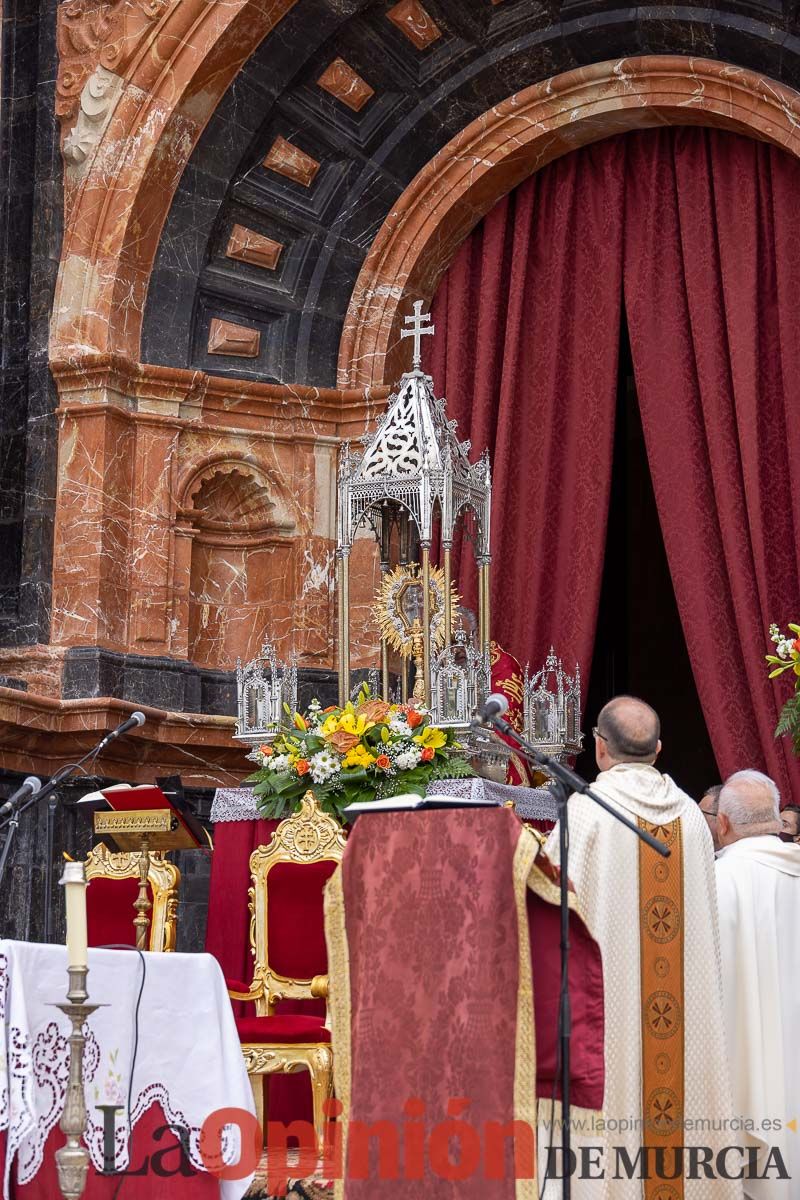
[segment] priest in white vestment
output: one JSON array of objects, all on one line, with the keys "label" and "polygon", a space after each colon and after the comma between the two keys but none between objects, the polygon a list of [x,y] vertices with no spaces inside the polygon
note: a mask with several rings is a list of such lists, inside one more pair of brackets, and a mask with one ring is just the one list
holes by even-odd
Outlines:
[{"label": "priest in white vestment", "polygon": [[[741,771],[727,781],[720,796],[718,816],[721,847],[716,866],[720,920],[726,1034],[728,1038],[736,1115],[748,1123],[747,1142],[758,1148],[759,1173],[766,1178],[744,1180],[745,1195],[760,1200],[796,1200],[800,1195],[800,846],[780,840],[779,792],[772,780],[756,771]],[[765,1171],[770,1146],[778,1148],[790,1179],[778,1179],[774,1165]],[[795,1128],[785,1126],[794,1120]]]},{"label": "priest in white vestment", "polygon": [[[573,794],[568,805],[570,847],[568,872],[591,931],[602,951],[606,1007],[604,1125],[591,1133],[576,1131],[577,1144],[601,1146],[605,1177],[599,1181],[573,1180],[574,1200],[727,1200],[742,1196],[742,1182],[721,1178],[719,1152],[738,1140],[729,1129],[732,1107],[722,1016],[722,995],[713,846],[707,822],[696,803],[653,765],[661,748],[659,718],[651,707],[638,699],[617,696],[602,710],[594,734],[599,777],[593,787],[610,804],[670,847],[670,857],[664,859],[587,797]],[[733,1176],[741,1169],[741,1155],[731,1154],[721,1164]],[[547,854],[558,860],[558,829],[548,841]],[[557,1188],[548,1183],[547,1197],[559,1195]]]}]

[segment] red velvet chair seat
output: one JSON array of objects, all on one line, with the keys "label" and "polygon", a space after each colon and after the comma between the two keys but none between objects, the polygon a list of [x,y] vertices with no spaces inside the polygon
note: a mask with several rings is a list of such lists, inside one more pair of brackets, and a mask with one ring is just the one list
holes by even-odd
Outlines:
[{"label": "red velvet chair seat", "polygon": [[323,1025],[323,1018],[296,1014],[285,1015],[236,1017],[236,1024],[240,1040],[244,1044],[265,1043],[283,1043],[287,1044],[308,1043],[330,1043],[330,1031]]}]

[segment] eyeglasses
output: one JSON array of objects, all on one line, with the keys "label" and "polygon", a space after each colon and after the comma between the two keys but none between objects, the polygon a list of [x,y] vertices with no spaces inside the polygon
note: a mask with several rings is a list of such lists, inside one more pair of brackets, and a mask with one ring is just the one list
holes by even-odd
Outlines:
[{"label": "eyeglasses", "polygon": [[607,737],[600,732],[598,727],[594,726],[592,730],[593,736],[607,742]]}]

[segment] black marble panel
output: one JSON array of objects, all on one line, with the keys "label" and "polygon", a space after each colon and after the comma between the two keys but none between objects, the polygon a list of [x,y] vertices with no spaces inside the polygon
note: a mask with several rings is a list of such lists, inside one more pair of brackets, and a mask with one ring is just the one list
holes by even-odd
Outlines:
[{"label": "black marble panel", "polygon": [[[78,647],[69,649],[65,660],[62,686],[65,699],[109,697],[173,711],[221,716],[235,716],[237,711],[236,672],[210,669],[165,657],[150,657],[120,654],[91,647]],[[304,709],[315,695],[324,706],[338,701],[337,672],[325,669],[301,667],[298,672],[298,705]],[[354,670],[351,674],[352,686],[367,679],[367,670]]]},{"label": "black marble panel", "polygon": [[5,252],[0,257],[0,496],[0,644],[23,644],[48,640],[55,466],[55,392],[46,367],[48,330],[61,236],[61,167],[54,107],[56,0],[10,0],[3,6],[0,123],[0,235]]}]

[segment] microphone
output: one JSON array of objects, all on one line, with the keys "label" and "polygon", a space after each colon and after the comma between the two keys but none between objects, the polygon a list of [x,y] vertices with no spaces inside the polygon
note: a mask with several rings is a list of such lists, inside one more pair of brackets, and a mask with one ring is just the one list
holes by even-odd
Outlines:
[{"label": "microphone", "polygon": [[20,802],[28,796],[39,791],[42,786],[40,779],[34,776],[30,776],[25,779],[23,783],[0,808],[0,819],[12,814],[19,805]]},{"label": "microphone", "polygon": [[492,721],[495,718],[500,717],[508,710],[509,704],[507,699],[503,694],[496,693],[490,695],[480,709],[472,722],[473,727],[477,727]]},{"label": "microphone", "polygon": [[99,743],[94,755],[99,755],[110,743],[118,737],[122,736],[134,728],[142,726],[146,720],[145,715],[140,711],[135,711],[131,716],[121,723],[118,727],[107,734]]}]

